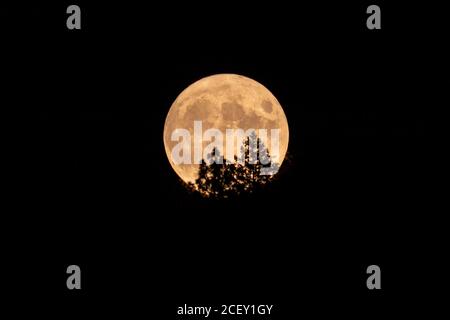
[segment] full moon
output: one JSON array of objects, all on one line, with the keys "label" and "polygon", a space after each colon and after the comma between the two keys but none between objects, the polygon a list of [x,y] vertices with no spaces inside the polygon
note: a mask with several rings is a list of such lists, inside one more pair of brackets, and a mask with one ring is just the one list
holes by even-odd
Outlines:
[{"label": "full moon", "polygon": [[[227,129],[267,129],[270,133],[270,129],[279,129],[279,155],[278,162],[280,166],[284,159],[288,148],[289,132],[287,119],[281,105],[272,93],[265,87],[256,81],[244,76],[233,74],[217,74],[200,79],[182,91],[173,103],[166,118],[163,137],[166,154],[173,169],[184,182],[194,182],[198,175],[199,164],[176,164],[172,158],[172,149],[177,145],[178,141],[172,141],[172,131],[182,128],[188,130],[193,137],[194,130],[194,121],[202,121],[204,131],[210,128],[216,128],[223,132]],[[269,154],[272,152],[270,142],[267,146]],[[210,142],[203,142],[204,147]],[[238,150],[234,150],[237,155]]]}]

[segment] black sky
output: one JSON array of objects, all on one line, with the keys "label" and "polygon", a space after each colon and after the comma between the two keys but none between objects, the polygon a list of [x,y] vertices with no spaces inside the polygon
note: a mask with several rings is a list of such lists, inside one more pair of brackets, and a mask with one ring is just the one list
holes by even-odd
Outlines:
[{"label": "black sky", "polygon": [[[315,3],[198,2],[194,4],[134,5],[126,3],[93,4],[79,1],[84,16],[80,33],[65,30],[65,4],[36,6],[1,14],[12,38],[9,61],[16,67],[9,80],[19,93],[16,101],[33,109],[31,130],[27,136],[31,164],[28,202],[34,210],[26,214],[28,224],[24,227],[33,238],[29,261],[39,256],[45,268],[45,293],[65,306],[72,304],[70,295],[61,298],[63,273],[53,276],[66,264],[77,261],[89,271],[88,290],[77,298],[82,310],[95,309],[96,304],[122,300],[121,313],[142,300],[163,301],[158,310],[165,314],[162,306],[193,302],[225,303],[238,298],[245,300],[270,300],[284,306],[284,316],[294,311],[295,300],[307,301],[311,312],[322,298],[335,308],[337,314],[358,315],[357,309],[346,309],[344,301],[357,301],[362,310],[376,300],[380,308],[373,315],[382,315],[400,295],[414,298],[402,267],[424,253],[417,230],[429,203],[426,163],[429,144],[424,120],[430,100],[424,84],[433,68],[421,62],[434,43],[434,37],[423,28],[407,23],[413,8],[383,3],[383,30],[371,32],[365,28],[365,4]],[[253,78],[270,89],[284,108],[290,128],[289,157],[269,194],[231,202],[200,201],[186,192],[168,163],[162,138],[165,117],[172,102],[184,88],[202,77],[218,73],[237,73]],[[386,289],[381,296],[367,296],[364,286],[364,266],[378,262],[386,271]]]}]

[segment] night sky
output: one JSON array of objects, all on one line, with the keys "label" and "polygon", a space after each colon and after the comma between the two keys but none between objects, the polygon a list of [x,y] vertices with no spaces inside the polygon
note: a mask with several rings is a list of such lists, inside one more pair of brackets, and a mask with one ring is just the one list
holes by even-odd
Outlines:
[{"label": "night sky", "polygon": [[[19,289],[55,302],[51,315],[70,309],[69,317],[117,314],[131,318],[138,316],[176,319],[175,307],[182,304],[271,303],[279,306],[274,319],[314,314],[317,318],[344,315],[351,318],[379,318],[394,309],[420,300],[414,289],[427,283],[409,267],[415,263],[422,272],[433,259],[431,249],[426,249],[420,226],[427,225],[422,215],[429,211],[430,192],[427,164],[430,146],[425,121],[432,98],[425,92],[424,79],[430,79],[434,61],[423,57],[431,51],[434,38],[425,28],[406,25],[413,8],[382,2],[382,30],[369,31],[365,25],[367,4],[270,2],[198,2],[194,4],[132,5],[127,2],[103,5],[77,1],[82,10],[82,31],[68,31],[65,26],[67,4],[37,6],[2,14],[2,24],[12,38],[8,58],[15,70],[8,79],[15,89],[17,106],[29,106],[26,134],[27,194],[20,231],[24,233],[24,266],[39,260],[40,275],[36,287]],[[163,147],[163,124],[171,104],[183,89],[202,77],[219,73],[243,74],[265,85],[279,100],[288,119],[290,134],[288,155],[275,182],[262,194],[229,201],[200,199],[189,194],[171,168]],[[65,267],[73,263],[82,267],[84,290],[70,293],[65,287]],[[370,293],[365,286],[366,266],[377,263],[382,269],[382,291]]]}]

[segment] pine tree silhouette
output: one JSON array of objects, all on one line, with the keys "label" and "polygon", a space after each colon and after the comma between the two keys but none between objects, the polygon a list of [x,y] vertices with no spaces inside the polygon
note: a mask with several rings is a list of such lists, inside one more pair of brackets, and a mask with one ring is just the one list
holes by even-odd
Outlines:
[{"label": "pine tree silhouette", "polygon": [[[272,179],[274,174],[278,171],[279,165],[275,163],[271,163],[271,159],[268,151],[261,140],[257,137],[255,131],[243,141],[240,155],[244,159],[239,159],[235,154],[233,163],[227,163],[224,158],[220,155],[219,150],[215,149],[208,156],[208,161],[202,160],[199,170],[198,177],[194,183],[190,183],[189,186],[192,190],[198,191],[201,195],[210,198],[230,198],[242,194],[256,192]],[[266,175],[261,174],[263,168],[270,171]]]},{"label": "pine tree silhouette", "polygon": [[208,156],[208,162],[203,159],[200,165],[198,177],[195,182],[194,187],[203,195],[211,197],[220,197],[223,191],[222,182],[224,179],[224,173],[225,167],[223,162],[223,158],[220,154],[218,149],[214,148],[212,152]]}]

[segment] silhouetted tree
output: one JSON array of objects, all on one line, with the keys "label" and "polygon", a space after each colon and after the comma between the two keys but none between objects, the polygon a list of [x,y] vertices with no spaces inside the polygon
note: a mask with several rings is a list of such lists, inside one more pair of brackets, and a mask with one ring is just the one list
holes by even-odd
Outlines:
[{"label": "silhouetted tree", "polygon": [[[254,133],[245,139],[241,147],[241,152],[240,156],[244,159],[239,159],[235,154],[233,163],[226,163],[225,159],[220,154],[216,148],[208,156],[208,161],[202,160],[199,170],[198,177],[195,182],[189,184],[191,189],[200,192],[200,194],[206,197],[217,198],[229,198],[241,194],[255,192],[263,186],[273,178],[273,174],[278,171],[278,164],[272,164],[269,153],[260,139],[256,137],[256,133]],[[268,175],[261,174],[263,168],[271,168],[272,172]]]},{"label": "silhouetted tree", "polygon": [[199,191],[202,195],[206,195],[212,197],[221,197],[223,190],[222,183],[224,179],[224,173],[225,169],[223,161],[223,156],[221,156],[218,149],[214,148],[212,152],[208,156],[208,162],[203,159],[200,165],[198,177],[195,182],[195,189]]}]

